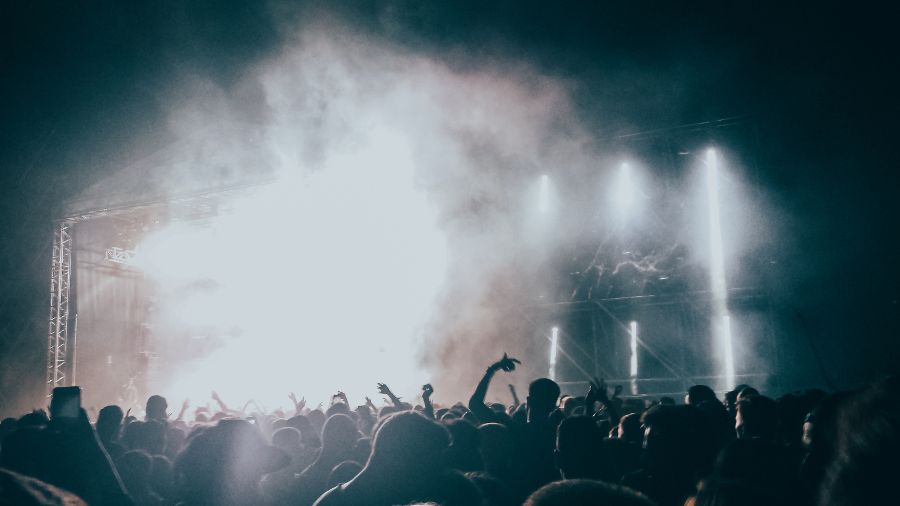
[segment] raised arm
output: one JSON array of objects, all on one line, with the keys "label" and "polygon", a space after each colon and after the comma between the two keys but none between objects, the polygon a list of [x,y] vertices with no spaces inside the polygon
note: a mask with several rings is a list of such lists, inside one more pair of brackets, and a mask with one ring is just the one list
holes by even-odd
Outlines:
[{"label": "raised arm", "polygon": [[512,407],[514,411],[521,403],[519,398],[518,397],[516,389],[514,385],[513,384],[509,384],[508,386],[512,397],[513,402]]},{"label": "raised arm", "polygon": [[434,407],[431,401],[431,396],[433,393],[433,388],[431,384],[425,384],[422,388],[422,395],[424,408],[424,412],[425,416],[431,419],[435,419]]},{"label": "raised arm", "polygon": [[590,383],[590,387],[585,399],[585,413],[588,417],[594,415],[595,402],[599,402],[604,407],[612,424],[618,423],[619,417],[619,413],[614,403],[609,400],[607,386],[603,379],[594,378]]},{"label": "raised arm", "polygon": [[499,421],[499,417],[485,404],[485,398],[491,381],[495,373],[499,370],[503,370],[509,372],[514,371],[517,364],[522,364],[519,360],[509,357],[505,352],[502,358],[488,367],[469,400],[469,409],[482,423],[486,423]]},{"label": "raised arm", "polygon": [[392,404],[396,407],[401,409],[404,408],[404,404],[399,397],[394,394],[386,384],[382,383],[378,383],[377,386],[380,393],[387,396],[390,400]]},{"label": "raised arm", "polygon": [[211,397],[219,406],[221,412],[225,413],[229,413],[230,411],[228,407],[216,392],[212,390]]},{"label": "raised arm", "polygon": [[190,404],[189,405],[189,401],[186,397],[183,402],[180,410],[177,416],[176,421],[180,421],[183,420],[184,415]]},{"label": "raised arm", "polygon": [[306,404],[305,396],[298,400],[294,392],[291,392],[288,397],[293,402],[295,412],[295,416],[302,414],[302,410],[305,408]]}]

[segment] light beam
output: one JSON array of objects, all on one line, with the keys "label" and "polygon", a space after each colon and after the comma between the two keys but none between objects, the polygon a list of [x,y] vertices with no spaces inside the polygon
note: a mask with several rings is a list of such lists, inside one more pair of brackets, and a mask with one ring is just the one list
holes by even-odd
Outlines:
[{"label": "light beam", "polygon": [[725,275],[718,178],[718,158],[715,150],[710,148],[707,152],[706,161],[706,173],[710,242],[710,275],[713,306],[713,330],[717,338],[722,364],[722,375],[726,378],[727,388],[732,389],[735,384],[735,377],[731,329],[727,305],[727,289]]},{"label": "light beam", "polygon": [[549,180],[548,175],[544,174],[540,177],[539,197],[538,206],[540,213],[545,214],[549,212]]},{"label": "light beam", "polygon": [[558,341],[559,330],[558,327],[553,327],[551,331],[551,344],[550,348],[549,371],[549,375],[550,379],[556,381],[556,365],[557,361]]}]

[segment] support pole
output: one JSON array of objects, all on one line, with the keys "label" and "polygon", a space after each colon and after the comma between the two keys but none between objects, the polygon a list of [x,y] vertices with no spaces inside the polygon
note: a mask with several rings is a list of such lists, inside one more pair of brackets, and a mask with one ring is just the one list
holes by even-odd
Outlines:
[{"label": "support pole", "polygon": [[47,351],[47,375],[46,388],[48,397],[52,392],[53,388],[65,385],[66,376],[69,305],[69,292],[71,276],[71,255],[72,251],[71,230],[72,223],[63,220],[54,227],[54,238],[51,265],[51,278],[50,309]]}]

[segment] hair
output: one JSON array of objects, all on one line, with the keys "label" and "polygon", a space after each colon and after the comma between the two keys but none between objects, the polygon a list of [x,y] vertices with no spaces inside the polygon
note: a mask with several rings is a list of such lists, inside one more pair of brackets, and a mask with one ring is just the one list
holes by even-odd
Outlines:
[{"label": "hair", "polygon": [[563,420],[557,430],[557,450],[558,466],[566,478],[586,478],[597,479],[606,478],[612,466],[606,466],[602,445],[604,437],[603,433],[591,417],[583,416],[577,416]]},{"label": "hair", "polygon": [[554,381],[548,378],[540,378],[531,382],[529,386],[528,393],[529,403],[534,407],[540,410],[550,411],[555,407],[561,391],[559,385]]},{"label": "hair", "polygon": [[415,412],[401,412],[388,417],[378,429],[373,440],[372,451],[366,467],[374,466],[390,468],[408,468],[422,471],[429,467],[439,467],[440,457],[449,446],[450,436],[446,428],[435,422]]},{"label": "hair", "polygon": [[645,496],[629,488],[594,480],[577,479],[558,481],[545,485],[533,493],[528,497],[523,506],[591,506],[595,505],[612,506],[654,506],[653,502]]},{"label": "hair", "polygon": [[698,405],[703,402],[708,401],[719,401],[714,391],[709,387],[705,385],[694,385],[688,389],[687,396],[687,403],[691,405]]},{"label": "hair", "polygon": [[741,424],[737,429],[741,437],[756,437],[774,440],[778,434],[779,416],[777,404],[770,398],[757,395],[741,399],[737,404],[737,412],[740,416]]},{"label": "hair", "polygon": [[302,436],[301,432],[297,429],[293,427],[283,427],[276,430],[272,435],[272,444],[279,448],[295,448],[301,446]]},{"label": "hair", "polygon": [[879,504],[896,495],[895,485],[897,464],[897,457],[900,453],[900,376],[893,376],[869,387],[843,405],[838,420],[839,427],[836,456],[832,461],[822,488],[820,504],[824,506],[862,504]]},{"label": "hair", "polygon": [[641,443],[644,436],[639,413],[631,413],[621,417],[619,423],[619,427],[622,433],[622,439],[629,442],[636,443]]}]

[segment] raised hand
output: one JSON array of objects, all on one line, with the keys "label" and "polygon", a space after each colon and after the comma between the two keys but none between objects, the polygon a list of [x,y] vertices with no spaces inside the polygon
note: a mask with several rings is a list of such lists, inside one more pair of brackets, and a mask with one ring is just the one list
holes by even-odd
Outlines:
[{"label": "raised hand", "polygon": [[507,353],[504,353],[503,357],[498,361],[491,365],[490,369],[495,370],[502,370],[508,372],[514,371],[517,364],[522,364],[519,360],[508,356]]},{"label": "raised hand", "polygon": [[604,379],[599,379],[595,377],[590,383],[590,387],[587,396],[586,394],[586,399],[591,399],[599,401],[608,401],[608,395],[607,386]]},{"label": "raised hand", "polygon": [[430,398],[434,391],[431,383],[423,385],[422,390],[422,395],[424,407],[424,412],[425,416],[431,419],[435,419],[434,408]]},{"label": "raised hand", "polygon": [[182,420],[184,415],[186,412],[189,406],[190,406],[189,399],[185,398],[182,404],[179,412],[177,416],[176,420]]},{"label": "raised hand", "polygon": [[508,386],[513,400],[513,404],[517,407],[520,403],[515,386],[513,384],[509,384]]},{"label": "raised hand", "polygon": [[401,403],[400,398],[395,395],[389,388],[386,384],[382,383],[377,384],[379,392],[388,397],[395,406],[400,407]]}]

